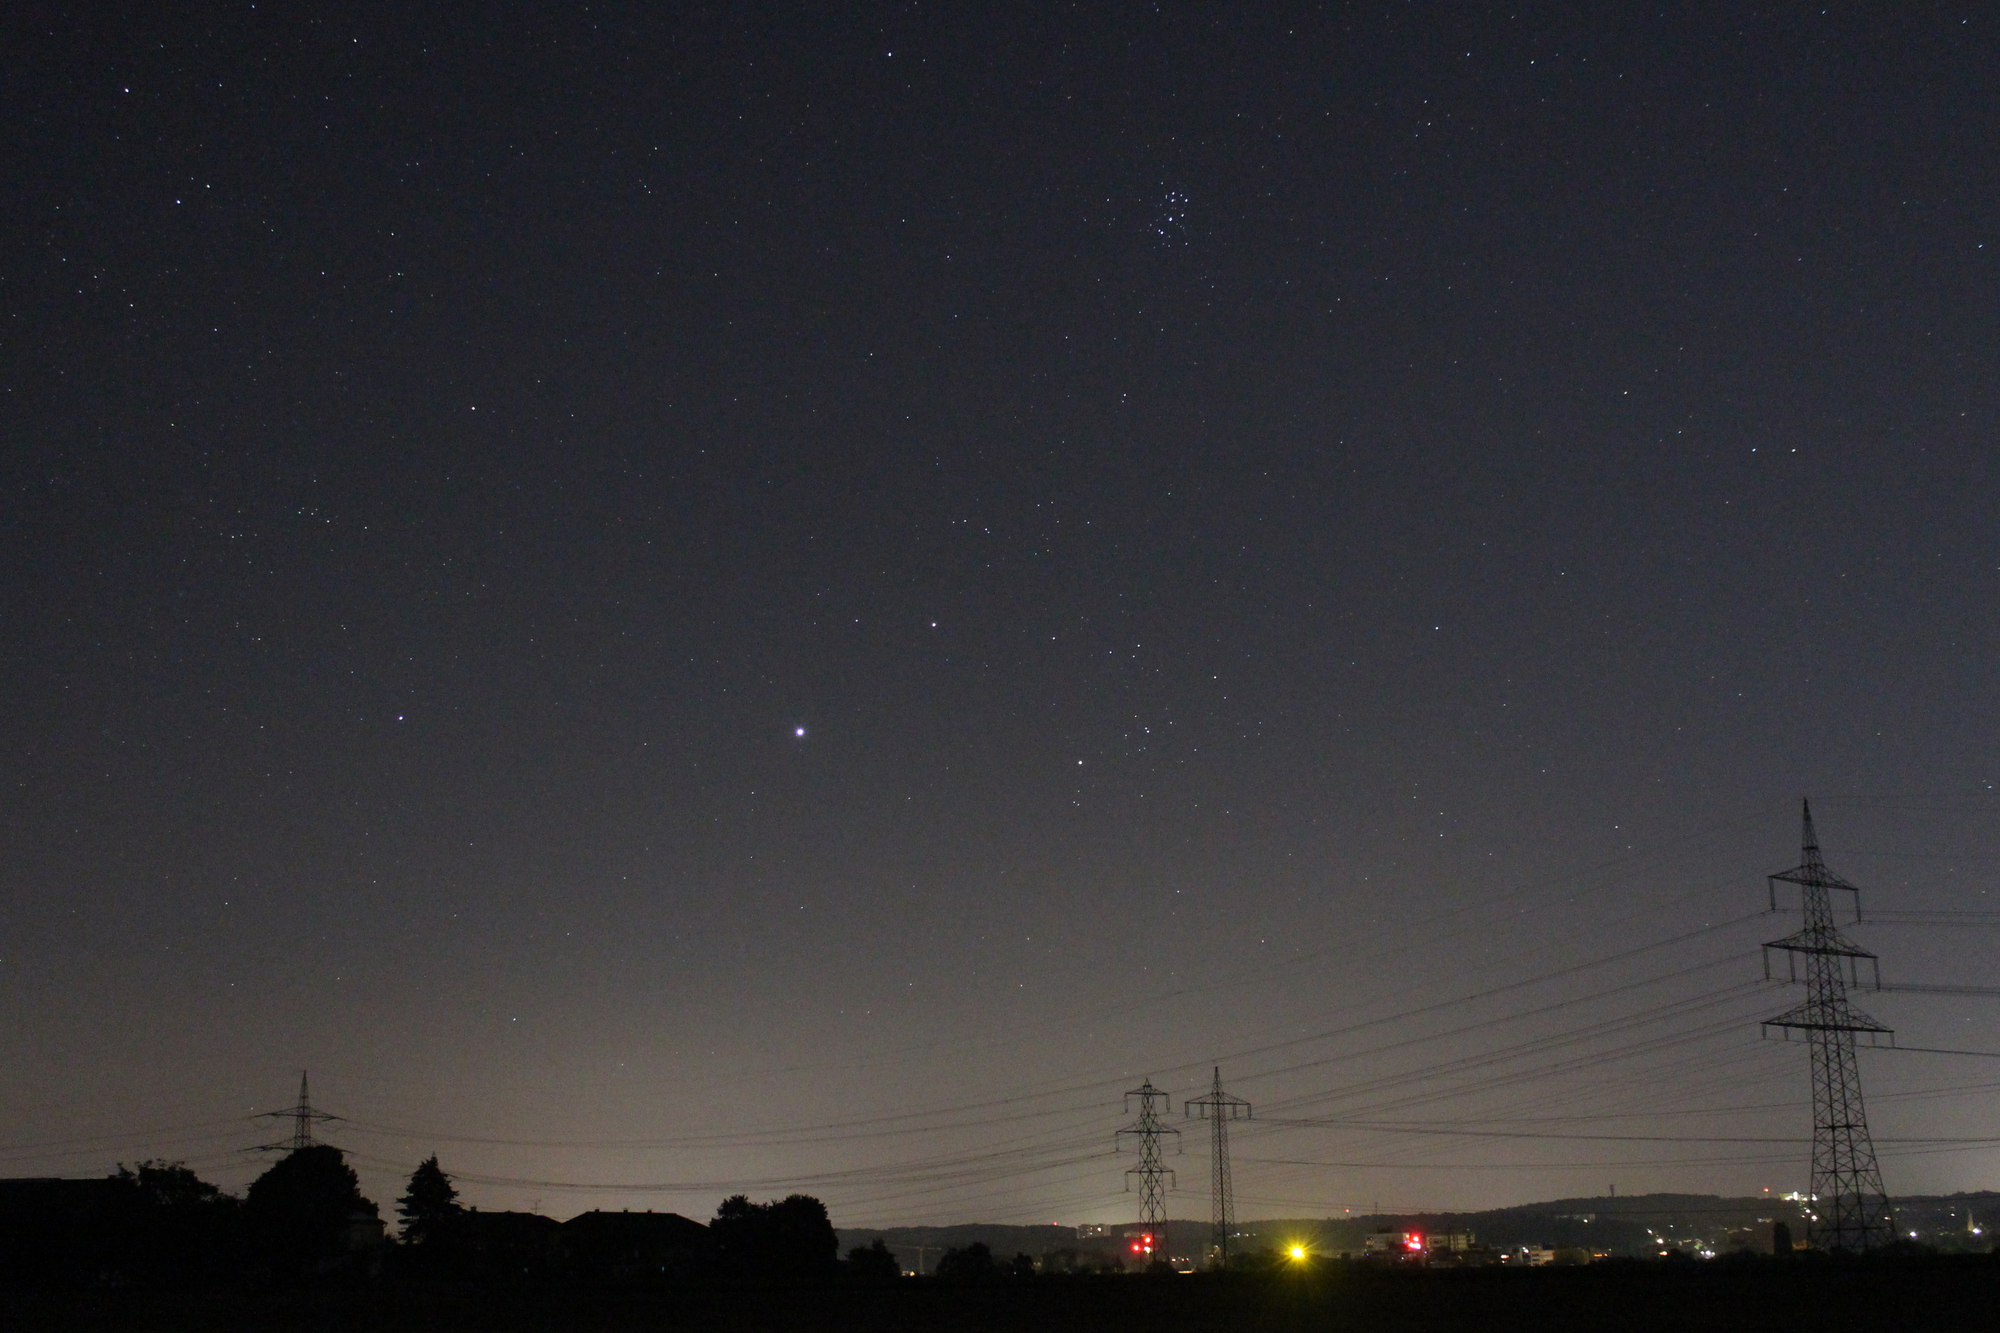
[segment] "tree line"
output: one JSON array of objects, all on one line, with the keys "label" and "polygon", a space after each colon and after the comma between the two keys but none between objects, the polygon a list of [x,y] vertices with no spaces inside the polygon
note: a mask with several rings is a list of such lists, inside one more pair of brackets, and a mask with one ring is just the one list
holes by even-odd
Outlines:
[{"label": "tree line", "polygon": [[[182,1163],[145,1162],[96,1180],[0,1180],[0,1273],[13,1285],[185,1286],[248,1281],[323,1282],[375,1277],[489,1281],[578,1280],[627,1284],[893,1282],[904,1276],[896,1256],[880,1239],[839,1256],[837,1235],[822,1201],[800,1193],[758,1204],[743,1195],[729,1196],[706,1224],[670,1213],[595,1210],[561,1222],[534,1213],[486,1212],[467,1206],[435,1155],[417,1166],[395,1208],[399,1234],[391,1238],[377,1204],[363,1196],[356,1173],[336,1146],[316,1145],[293,1150],[260,1175],[239,1198],[200,1178]],[[934,1272],[946,1281],[981,1282],[1033,1275],[1034,1263],[1025,1254],[1002,1264],[982,1244],[944,1254]]]}]

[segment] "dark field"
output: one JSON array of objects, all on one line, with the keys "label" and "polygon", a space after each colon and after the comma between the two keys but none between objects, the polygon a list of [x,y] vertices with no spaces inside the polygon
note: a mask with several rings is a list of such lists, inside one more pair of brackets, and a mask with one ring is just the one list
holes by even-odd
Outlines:
[{"label": "dark field", "polygon": [[592,1290],[553,1287],[507,1290],[373,1284],[336,1290],[217,1293],[12,1293],[0,1298],[0,1328],[84,1330],[544,1330],[752,1329],[901,1330],[1177,1330],[1602,1330],[1970,1330],[2000,1327],[2000,1259],[1981,1257],[1860,1263],[1613,1265],[1571,1269],[1405,1272],[1341,1269],[1271,1278],[1153,1277],[1054,1279],[976,1287],[912,1280],[890,1286],[776,1290]]}]

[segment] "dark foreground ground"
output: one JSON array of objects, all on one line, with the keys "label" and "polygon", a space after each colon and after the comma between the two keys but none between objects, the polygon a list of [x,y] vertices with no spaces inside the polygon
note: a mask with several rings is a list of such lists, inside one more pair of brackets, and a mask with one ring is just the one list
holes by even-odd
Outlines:
[{"label": "dark foreground ground", "polygon": [[1967,1330],[2000,1328],[2000,1257],[1885,1262],[1602,1266],[1571,1269],[1399,1272],[1344,1269],[1262,1278],[1156,1277],[1044,1280],[987,1287],[954,1287],[931,1281],[908,1281],[885,1288],[735,1291],[480,1290],[376,1284],[334,1290],[213,1293],[0,1293],[0,1327],[9,1330],[256,1330],[260,1333],[387,1331],[630,1330],[1021,1330],[1044,1333],[1072,1330],[1355,1330],[1359,1333],[1533,1330],[1872,1330]]}]

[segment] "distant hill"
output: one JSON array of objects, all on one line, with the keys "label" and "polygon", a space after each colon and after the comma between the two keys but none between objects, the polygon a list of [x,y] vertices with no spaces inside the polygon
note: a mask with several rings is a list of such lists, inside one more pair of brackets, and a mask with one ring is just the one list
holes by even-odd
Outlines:
[{"label": "distant hill", "polygon": [[[1245,1249],[1284,1249],[1303,1242],[1320,1254],[1359,1253],[1369,1232],[1385,1229],[1432,1232],[1463,1231],[1496,1248],[1535,1245],[1582,1248],[1638,1256],[1657,1253],[1662,1241],[1726,1243],[1749,1239],[1752,1248],[1768,1247],[1773,1222],[1783,1221],[1800,1240],[1807,1234],[1798,1205],[1774,1196],[1727,1197],[1701,1194],[1660,1194],[1575,1197],[1465,1213],[1417,1213],[1244,1220],[1237,1225],[1237,1243]],[[1018,1252],[1038,1256],[1064,1250],[1110,1254],[1117,1250],[1125,1224],[1113,1224],[1108,1237],[1081,1239],[1071,1226],[964,1225],[841,1230],[841,1251],[882,1238],[911,1271],[929,1271],[942,1251],[983,1241],[1002,1261]],[[1892,1200],[1901,1229],[1940,1247],[1987,1249],[2000,1229],[2000,1192],[1987,1191],[1946,1196],[1911,1196]],[[1169,1224],[1169,1253],[1198,1256],[1207,1248],[1207,1223],[1178,1219]]]},{"label": "distant hill", "polygon": [[1303,1240],[1322,1253],[1359,1252],[1368,1233],[1382,1229],[1434,1232],[1471,1232],[1480,1243],[1503,1249],[1525,1245],[1571,1247],[1633,1255],[1657,1252],[1656,1236],[1683,1239],[1724,1236],[1734,1231],[1755,1231],[1767,1246],[1772,1223],[1782,1220],[1802,1237],[1803,1227],[1796,1205],[1766,1196],[1739,1198],[1683,1194],[1567,1198],[1499,1209],[1457,1213],[1405,1213],[1314,1219],[1248,1220],[1239,1226],[1249,1244],[1280,1248]]}]

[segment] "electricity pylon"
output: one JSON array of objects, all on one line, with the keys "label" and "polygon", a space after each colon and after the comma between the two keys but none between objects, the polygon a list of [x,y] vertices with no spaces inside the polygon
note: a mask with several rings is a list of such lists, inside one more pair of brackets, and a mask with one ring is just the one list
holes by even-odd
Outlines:
[{"label": "electricity pylon", "polygon": [[258,1118],[289,1119],[294,1123],[290,1139],[257,1146],[256,1151],[293,1151],[319,1145],[312,1128],[314,1124],[334,1121],[340,1117],[312,1109],[306,1072],[302,1071],[298,1100],[295,1106],[283,1110],[261,1113]]},{"label": "electricity pylon", "polygon": [[1180,1130],[1162,1123],[1160,1113],[1171,1108],[1168,1094],[1154,1087],[1148,1077],[1140,1088],[1124,1094],[1127,1110],[1135,1096],[1139,1101],[1139,1114],[1133,1124],[1117,1131],[1116,1138],[1121,1145],[1126,1136],[1137,1137],[1139,1157],[1138,1165],[1126,1172],[1126,1188],[1130,1190],[1132,1177],[1139,1178],[1140,1208],[1139,1224],[1152,1234],[1155,1257],[1164,1257],[1167,1239],[1167,1190],[1177,1183],[1173,1172],[1164,1165],[1161,1140],[1167,1135],[1178,1137]]},{"label": "electricity pylon", "polygon": [[1877,957],[1844,938],[1835,928],[1829,892],[1860,890],[1823,866],[1808,803],[1804,807],[1801,864],[1769,877],[1772,911],[1777,910],[1777,882],[1800,886],[1803,930],[1765,945],[1765,976],[1770,977],[1769,949],[1786,953],[1789,981],[1799,981],[1800,959],[1804,960],[1805,1003],[1763,1023],[1764,1028],[1804,1032],[1810,1045],[1814,1117],[1814,1148],[1806,1213],[1809,1243],[1822,1250],[1866,1251],[1893,1240],[1894,1223],[1867,1125],[1856,1056],[1856,1033],[1867,1034],[1871,1042],[1892,1031],[1848,1002],[1849,979],[1859,985],[1858,964],[1864,959],[1876,966],[1875,985],[1880,988]]},{"label": "electricity pylon", "polygon": [[1233,1217],[1233,1189],[1228,1152],[1228,1125],[1232,1120],[1251,1118],[1252,1108],[1249,1102],[1225,1093],[1216,1066],[1211,1090],[1207,1096],[1187,1100],[1183,1109],[1188,1116],[1208,1119],[1211,1123],[1212,1248],[1216,1265],[1227,1268],[1229,1259],[1229,1246]]}]

